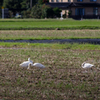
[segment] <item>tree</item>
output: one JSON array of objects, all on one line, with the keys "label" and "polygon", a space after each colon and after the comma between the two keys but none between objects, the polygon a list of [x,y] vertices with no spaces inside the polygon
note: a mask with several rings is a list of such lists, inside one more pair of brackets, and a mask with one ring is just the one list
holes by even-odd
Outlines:
[{"label": "tree", "polygon": [[31,18],[31,10],[29,9],[21,12],[23,18]]},{"label": "tree", "polygon": [[38,0],[38,4],[41,4],[39,5],[46,3],[50,1],[48,0]]},{"label": "tree", "polygon": [[43,3],[48,3],[50,1],[48,0],[43,0]]},{"label": "tree", "polygon": [[34,18],[39,18],[37,19],[44,18],[52,18],[54,14],[52,13],[54,13],[52,8],[44,4],[42,5],[37,4],[37,5],[34,6],[31,11],[31,16]]},{"label": "tree", "polygon": [[[23,0],[21,4],[22,5],[22,9],[23,8],[29,9],[30,7],[31,0]],[[37,0],[32,0],[32,6],[34,6],[37,2]]]},{"label": "tree", "polygon": [[61,9],[57,8],[54,8],[54,9],[44,4],[50,1],[48,0],[32,0],[32,6],[33,6],[31,10],[30,8],[31,0],[1,0],[0,4],[2,4],[3,1],[3,5],[4,7],[9,9],[10,11],[9,10],[10,14],[11,17],[13,13],[14,17],[17,12],[18,12],[22,14],[24,16],[22,17],[29,18],[31,17],[36,18],[45,18],[45,17],[49,18],[53,18],[54,16],[59,17],[60,17],[60,15]]},{"label": "tree", "polygon": [[56,17],[60,17],[60,14],[62,10],[57,7],[53,9],[54,13],[55,18]]},{"label": "tree", "polygon": [[29,0],[25,0],[21,2],[21,8],[24,9],[26,8],[27,9],[31,8],[30,7],[30,5]]},{"label": "tree", "polygon": [[53,9],[49,6],[45,5],[44,9],[46,13],[45,17],[48,18],[53,18],[54,14]]},{"label": "tree", "polygon": [[3,5],[6,9],[7,8],[13,12],[16,13],[16,11],[21,11],[21,2],[24,0],[4,0]]},{"label": "tree", "polygon": [[[3,4],[3,0],[0,0],[0,9],[2,8]],[[0,10],[0,17],[2,15],[2,11]]]},{"label": "tree", "polygon": [[1,8],[3,4],[3,0],[0,0],[0,8]]},{"label": "tree", "polygon": [[47,12],[47,18],[53,18],[54,17],[54,13],[52,8],[50,7],[48,7]]},{"label": "tree", "polygon": [[41,5],[38,5],[38,4],[34,6],[31,11],[31,15],[33,18],[37,18],[40,19],[42,15]]},{"label": "tree", "polygon": [[48,11],[50,10],[48,10],[50,7],[44,4],[41,6],[42,12],[42,16],[40,17],[44,18],[48,18],[48,14],[49,12]]},{"label": "tree", "polygon": [[[30,0],[4,0],[3,5],[6,9],[7,8],[14,13],[15,16],[16,12],[20,12],[24,10],[26,10],[30,8]],[[32,6],[34,6],[37,2],[37,0],[32,0]]]}]

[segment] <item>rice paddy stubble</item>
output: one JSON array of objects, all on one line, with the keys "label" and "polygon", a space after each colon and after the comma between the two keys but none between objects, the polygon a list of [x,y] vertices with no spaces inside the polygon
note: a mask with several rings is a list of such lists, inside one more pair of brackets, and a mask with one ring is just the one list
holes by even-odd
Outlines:
[{"label": "rice paddy stubble", "polygon": [[[73,98],[76,99],[90,99],[99,100],[100,96],[100,70],[97,70],[97,65],[100,69],[99,63],[100,63],[99,59],[100,59],[99,55],[98,55],[100,51],[86,50],[81,50],[61,49],[48,49],[40,48],[42,49],[37,48],[37,49],[32,48],[30,49],[0,49],[0,65],[1,63],[0,70],[0,85],[0,97],[2,98],[22,100],[22,99],[26,100],[31,99],[39,99],[37,100],[45,99],[49,99],[56,100],[67,99],[72,100]],[[31,68],[30,70],[23,69],[19,67],[19,65],[22,61],[27,60],[28,56],[29,57],[34,61],[32,62],[38,62],[43,64],[47,67],[44,69]],[[84,70],[81,68],[81,64],[84,60],[85,61],[93,62],[96,67],[95,66],[94,70],[95,73],[93,77],[91,70],[87,73],[83,73]]]},{"label": "rice paddy stubble", "polygon": [[26,40],[33,39],[73,39],[77,38],[75,39],[80,38],[100,38],[100,30],[47,30],[49,31],[45,30],[9,30],[5,31],[7,30],[3,30],[1,31],[0,32],[0,39],[3,39],[1,40],[6,39],[16,40],[21,39],[28,39]]}]

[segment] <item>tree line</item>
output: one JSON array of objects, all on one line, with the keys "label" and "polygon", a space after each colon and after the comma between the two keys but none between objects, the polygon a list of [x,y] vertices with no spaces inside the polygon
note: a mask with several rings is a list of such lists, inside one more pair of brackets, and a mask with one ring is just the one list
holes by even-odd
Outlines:
[{"label": "tree line", "polygon": [[[38,19],[43,18],[49,18],[60,17],[60,15],[61,9],[57,8],[53,8],[47,5],[46,4],[50,1],[48,0],[0,0],[1,1],[0,4],[0,8],[5,7],[3,8],[8,8],[9,10],[9,18],[13,18],[16,14],[16,13],[20,13],[18,14],[22,15],[23,18],[40,18]],[[2,13],[0,9],[0,15],[1,17],[1,13]]]}]

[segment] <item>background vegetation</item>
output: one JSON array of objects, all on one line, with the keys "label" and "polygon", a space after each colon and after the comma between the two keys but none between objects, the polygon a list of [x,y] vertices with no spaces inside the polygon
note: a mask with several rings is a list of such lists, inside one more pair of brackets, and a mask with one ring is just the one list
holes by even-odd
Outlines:
[{"label": "background vegetation", "polygon": [[[16,16],[16,18],[49,18],[60,17],[60,15],[61,9],[57,8],[54,8],[54,9],[49,6],[46,5],[47,2],[48,4],[49,0],[32,0],[32,2],[31,4],[31,0],[2,0],[0,4],[0,9],[2,5],[4,8],[8,8],[9,10],[9,16],[8,14],[9,18],[14,18]],[[22,15],[21,17],[15,15],[17,14]],[[1,15],[1,10],[0,13]]]}]

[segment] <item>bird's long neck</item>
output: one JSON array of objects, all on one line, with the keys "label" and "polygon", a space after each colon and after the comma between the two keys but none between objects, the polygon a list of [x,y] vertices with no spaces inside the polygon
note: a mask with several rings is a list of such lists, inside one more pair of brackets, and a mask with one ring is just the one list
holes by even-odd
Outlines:
[{"label": "bird's long neck", "polygon": [[28,61],[30,61],[30,58],[28,58]]}]

